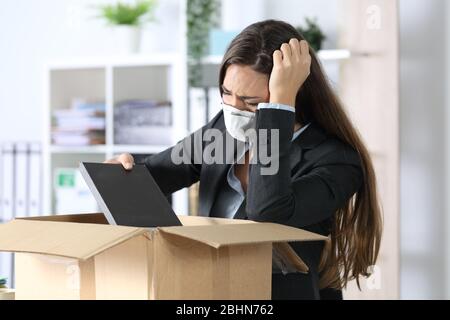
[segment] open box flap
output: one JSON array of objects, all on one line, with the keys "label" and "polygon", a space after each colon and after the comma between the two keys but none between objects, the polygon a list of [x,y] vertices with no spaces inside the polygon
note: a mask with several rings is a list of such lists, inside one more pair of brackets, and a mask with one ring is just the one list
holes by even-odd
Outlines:
[{"label": "open box flap", "polygon": [[81,223],[104,224],[109,224],[103,213],[84,213],[82,214],[69,214],[61,215],[63,214],[31,217],[19,217],[15,219],[21,220],[42,221],[64,222],[75,223]]},{"label": "open box flap", "polygon": [[68,223],[49,221],[42,221],[19,219],[0,225],[0,251],[37,253],[53,255],[85,260],[103,251],[138,235],[148,233],[146,229],[140,228],[94,224]]},{"label": "open box flap", "polygon": [[178,236],[201,242],[215,248],[219,248],[223,246],[246,244],[252,244],[272,242],[320,241],[328,240],[327,237],[300,229],[273,223],[245,223],[241,224],[220,224],[196,226],[168,227],[161,227],[157,229],[164,233]]}]

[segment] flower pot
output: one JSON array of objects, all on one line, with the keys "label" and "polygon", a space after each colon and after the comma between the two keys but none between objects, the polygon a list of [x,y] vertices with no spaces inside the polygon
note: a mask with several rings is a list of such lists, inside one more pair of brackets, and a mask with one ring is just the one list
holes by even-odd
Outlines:
[{"label": "flower pot", "polygon": [[116,53],[121,54],[133,54],[138,53],[140,49],[141,37],[141,28],[136,26],[119,25],[114,27],[114,44]]}]

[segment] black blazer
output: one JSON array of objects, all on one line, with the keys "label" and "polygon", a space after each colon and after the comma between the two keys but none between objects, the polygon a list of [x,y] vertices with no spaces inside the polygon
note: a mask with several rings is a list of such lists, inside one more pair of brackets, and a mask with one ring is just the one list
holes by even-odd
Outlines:
[{"label": "black blazer", "polygon": [[[249,165],[249,177],[244,215],[234,217],[262,222],[273,222],[304,229],[324,235],[329,235],[336,210],[344,205],[361,186],[363,181],[360,159],[356,151],[336,138],[327,134],[314,122],[295,140],[291,142],[295,120],[295,114],[289,111],[274,109],[261,109],[256,112],[256,129],[279,129],[279,169],[276,175],[261,175],[260,170],[263,165],[259,163]],[[172,147],[156,155],[145,158],[144,162],[163,192],[167,195],[200,181],[199,202],[199,214],[203,216],[211,216],[211,209],[231,164],[195,164],[192,146],[195,139],[193,134],[190,140],[186,138],[178,143],[178,147],[182,146],[192,160],[190,164],[175,165],[171,160]],[[273,277],[273,298],[297,298],[320,299],[318,284],[319,275],[317,269],[324,242],[311,242],[309,243],[290,243],[293,248],[309,267],[310,271],[308,275],[296,274],[286,277],[279,275]],[[202,128],[203,132],[210,128],[219,129],[223,136],[228,135],[224,123],[223,112],[219,112],[214,119]],[[204,149],[209,143],[202,142],[200,146]]]}]

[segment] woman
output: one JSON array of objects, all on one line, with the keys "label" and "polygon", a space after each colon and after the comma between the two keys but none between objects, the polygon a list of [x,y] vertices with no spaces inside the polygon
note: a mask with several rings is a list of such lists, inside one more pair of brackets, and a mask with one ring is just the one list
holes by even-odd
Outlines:
[{"label": "woman", "polygon": [[[329,85],[314,52],[294,27],[282,21],[268,20],[250,25],[233,40],[224,57],[219,76],[220,91],[223,101],[223,110],[199,132],[216,129],[225,137],[231,137],[245,144],[242,153],[235,152],[232,163],[210,164],[194,162],[173,163],[174,147],[143,161],[165,194],[169,194],[200,181],[200,215],[245,219],[285,224],[331,237],[329,242],[291,243],[293,248],[309,267],[309,273],[283,273],[275,268],[272,277],[272,299],[342,299],[341,290],[350,280],[369,275],[370,267],[375,264],[379,249],[381,234],[381,217],[377,197],[374,170],[367,150]],[[267,165],[248,149],[252,144],[269,145],[277,162],[277,169],[271,174],[262,174]],[[257,131],[276,129],[277,135],[249,141],[243,132],[253,128]],[[130,154],[122,154],[107,163],[120,163],[127,169],[131,169],[135,160]],[[179,143],[188,158],[194,158],[191,135]],[[201,152],[210,145],[202,140]],[[270,140],[277,137],[276,145]]]}]

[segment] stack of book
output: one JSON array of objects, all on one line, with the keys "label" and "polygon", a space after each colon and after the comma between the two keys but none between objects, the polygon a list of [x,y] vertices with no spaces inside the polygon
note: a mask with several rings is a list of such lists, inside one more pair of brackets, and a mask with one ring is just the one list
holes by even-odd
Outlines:
[{"label": "stack of book", "polygon": [[132,144],[141,145],[169,145],[173,142],[172,135],[172,104],[168,101],[142,100],[129,100],[118,103],[114,109],[114,142],[117,144],[124,144],[128,145]]},{"label": "stack of book", "polygon": [[52,141],[54,145],[69,146],[79,146],[105,144],[105,110],[106,108],[104,103],[89,103],[80,101],[76,101],[72,105],[70,109],[58,109],[53,111],[53,120]]}]

